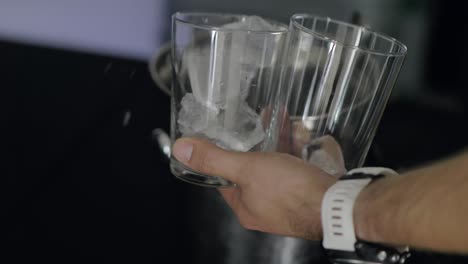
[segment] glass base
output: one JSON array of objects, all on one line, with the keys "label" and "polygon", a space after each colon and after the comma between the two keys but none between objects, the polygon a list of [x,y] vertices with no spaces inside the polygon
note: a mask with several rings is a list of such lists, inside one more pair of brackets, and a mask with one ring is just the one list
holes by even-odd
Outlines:
[{"label": "glass base", "polygon": [[201,186],[206,187],[220,188],[225,187],[235,187],[235,184],[221,177],[216,176],[212,176],[200,173],[192,170],[181,163],[173,157],[171,157],[170,164],[171,171],[175,177],[181,180],[192,184]]}]

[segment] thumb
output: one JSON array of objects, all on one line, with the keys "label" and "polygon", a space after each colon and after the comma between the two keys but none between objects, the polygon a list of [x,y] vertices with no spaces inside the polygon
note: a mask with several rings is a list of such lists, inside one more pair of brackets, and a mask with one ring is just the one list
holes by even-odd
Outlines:
[{"label": "thumb", "polygon": [[245,153],[233,152],[224,150],[205,140],[192,138],[183,138],[176,141],[173,146],[173,154],[177,160],[195,171],[212,176],[218,176],[238,184],[243,184],[245,180],[241,172],[248,161]]}]

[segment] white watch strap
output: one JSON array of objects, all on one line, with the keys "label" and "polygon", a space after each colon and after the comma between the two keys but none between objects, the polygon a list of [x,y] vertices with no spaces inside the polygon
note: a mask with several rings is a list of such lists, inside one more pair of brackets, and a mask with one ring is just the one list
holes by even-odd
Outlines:
[{"label": "white watch strap", "polygon": [[[361,179],[351,179],[341,180],[335,183],[325,194],[322,203],[322,214],[321,216],[323,232],[323,245],[325,249],[355,252],[354,246],[356,242],[356,237],[354,227],[353,215],[354,203],[362,189],[372,181],[372,178],[363,178]],[[349,171],[346,175],[360,174],[381,175],[394,175],[398,173],[388,168],[369,167],[367,168],[360,168]]]}]

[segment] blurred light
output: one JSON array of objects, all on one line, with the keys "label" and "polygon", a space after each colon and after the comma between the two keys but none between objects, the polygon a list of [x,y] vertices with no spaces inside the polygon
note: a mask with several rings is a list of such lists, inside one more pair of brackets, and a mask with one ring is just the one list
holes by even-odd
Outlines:
[{"label": "blurred light", "polygon": [[169,16],[166,0],[44,0],[40,1],[34,0],[1,0],[0,5],[0,39],[78,50],[108,55],[146,60],[156,51],[163,41],[169,25]]}]

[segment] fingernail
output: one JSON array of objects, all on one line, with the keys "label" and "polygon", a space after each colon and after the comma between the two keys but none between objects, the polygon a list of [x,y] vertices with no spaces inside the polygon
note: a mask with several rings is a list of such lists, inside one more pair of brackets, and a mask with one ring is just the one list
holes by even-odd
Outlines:
[{"label": "fingernail", "polygon": [[182,162],[188,162],[190,159],[192,154],[193,148],[193,144],[190,143],[183,140],[181,141],[177,141],[174,145],[173,153],[174,155],[177,159],[178,160]]}]

